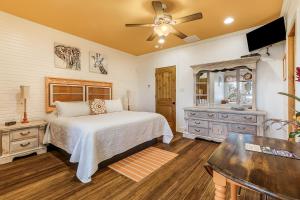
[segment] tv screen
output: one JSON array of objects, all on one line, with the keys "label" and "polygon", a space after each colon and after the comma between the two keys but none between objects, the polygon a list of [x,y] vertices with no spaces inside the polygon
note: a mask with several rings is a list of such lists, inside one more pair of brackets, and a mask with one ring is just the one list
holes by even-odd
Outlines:
[{"label": "tv screen", "polygon": [[255,30],[246,34],[247,38],[248,46],[250,52],[273,44],[282,41],[286,39],[286,32],[284,18],[282,17],[278,19]]}]

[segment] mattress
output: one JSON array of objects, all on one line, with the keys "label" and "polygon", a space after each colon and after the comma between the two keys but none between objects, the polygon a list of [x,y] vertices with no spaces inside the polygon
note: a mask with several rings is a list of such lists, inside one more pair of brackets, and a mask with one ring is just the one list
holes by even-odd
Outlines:
[{"label": "mattress", "polygon": [[142,112],[123,111],[121,112],[117,112],[98,115],[92,115],[76,117],[52,117],[47,121],[49,122],[44,139],[45,144],[50,143],[62,149],[71,154],[70,161],[78,164],[76,175],[81,182],[86,183],[91,181],[91,176],[97,171],[99,163],[116,155],[124,152],[140,144],[158,137],[163,136],[163,143],[170,143],[173,137],[173,134],[166,119],[161,115],[156,113]]}]

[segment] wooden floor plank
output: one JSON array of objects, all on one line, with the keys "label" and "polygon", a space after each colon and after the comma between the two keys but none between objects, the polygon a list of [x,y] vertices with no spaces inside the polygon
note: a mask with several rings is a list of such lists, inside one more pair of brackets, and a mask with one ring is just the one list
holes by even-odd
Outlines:
[{"label": "wooden floor plank", "polygon": [[[68,162],[69,157],[57,151],[51,151],[45,154],[23,158],[8,164],[0,165],[0,199],[10,200],[27,199],[25,200],[38,199],[54,200],[57,199],[72,200],[91,199],[136,200],[151,199],[155,200],[159,199],[166,200],[172,199],[200,200],[212,200],[214,197],[214,186],[212,180],[203,167],[211,154],[217,148],[218,144],[206,141],[198,141],[182,138],[180,134],[176,134],[173,142],[169,145],[160,142],[154,145],[155,147],[179,154],[176,158],[172,160],[148,176],[141,181],[137,183],[122,175],[108,168],[104,168],[99,170],[93,175],[91,183],[84,184],[77,180],[76,175],[76,165]],[[252,192],[243,190],[241,194],[241,200],[255,199],[259,199],[259,194]]]}]

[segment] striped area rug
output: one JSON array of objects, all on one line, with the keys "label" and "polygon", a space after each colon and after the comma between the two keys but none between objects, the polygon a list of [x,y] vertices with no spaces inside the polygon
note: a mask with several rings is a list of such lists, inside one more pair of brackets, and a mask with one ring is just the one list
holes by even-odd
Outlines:
[{"label": "striped area rug", "polygon": [[108,167],[123,175],[137,182],[141,181],[144,178],[177,156],[178,156],[178,154],[167,151],[157,148],[153,147],[149,147],[149,148],[143,150],[113,164]]}]

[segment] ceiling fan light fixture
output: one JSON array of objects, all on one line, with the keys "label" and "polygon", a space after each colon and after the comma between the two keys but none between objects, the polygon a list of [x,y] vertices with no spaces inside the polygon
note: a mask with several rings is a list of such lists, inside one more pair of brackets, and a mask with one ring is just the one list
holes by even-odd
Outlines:
[{"label": "ceiling fan light fixture", "polygon": [[171,31],[171,27],[170,26],[172,25],[166,24],[161,24],[159,25],[154,27],[154,32],[159,36],[167,36],[169,35]]},{"label": "ceiling fan light fixture", "polygon": [[224,20],[224,24],[228,25],[234,22],[234,18],[232,17],[228,17]]},{"label": "ceiling fan light fixture", "polygon": [[160,44],[164,44],[165,42],[165,36],[160,36],[158,42]]},{"label": "ceiling fan light fixture", "polygon": [[175,25],[189,22],[202,19],[204,15],[200,12],[198,12],[193,14],[178,18],[174,21],[172,15],[167,13],[166,11],[167,7],[164,3],[159,0],[152,0],[152,6],[154,10],[156,15],[155,14],[154,20],[152,24],[126,24],[126,27],[149,27],[153,28],[151,35],[145,40],[148,41],[152,41],[157,37],[159,38],[158,42],[162,45],[164,42],[165,44],[165,38],[170,34],[171,34],[181,39],[185,39],[188,36],[178,30],[174,27]]}]

